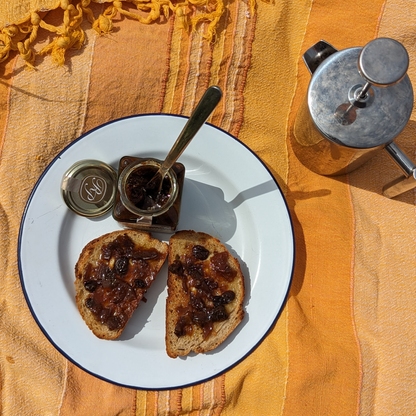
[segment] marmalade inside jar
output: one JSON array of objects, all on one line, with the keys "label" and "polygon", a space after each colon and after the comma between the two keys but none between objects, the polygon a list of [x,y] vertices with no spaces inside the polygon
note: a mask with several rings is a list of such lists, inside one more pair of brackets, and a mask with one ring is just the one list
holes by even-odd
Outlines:
[{"label": "marmalade inside jar", "polygon": [[138,208],[142,210],[151,210],[155,208],[163,207],[169,199],[171,195],[171,184],[168,177],[163,178],[162,186],[159,194],[159,189],[161,178],[159,174],[158,177],[154,178],[158,171],[157,167],[153,166],[140,166],[129,175],[126,185],[126,194],[129,200]]},{"label": "marmalade inside jar", "polygon": [[[183,164],[176,162],[171,169],[175,172],[177,180],[178,191],[176,199],[170,208],[162,214],[154,217],[149,209],[149,217],[142,217],[132,212],[122,203],[119,189],[117,189],[116,197],[113,210],[113,218],[125,227],[142,230],[169,233],[175,231],[179,221],[182,194],[185,175],[185,168]],[[140,200],[140,187],[148,188],[148,183],[153,177],[157,170],[157,166],[150,166],[147,172],[141,169],[146,166],[140,167],[140,171],[138,175],[129,175],[134,177],[131,186],[131,196],[129,197],[126,189],[126,195],[131,202],[144,206],[147,204],[153,205],[152,201]],[[120,176],[124,170],[134,162],[141,162],[149,159],[140,158],[129,156],[125,156],[120,159],[118,174]],[[171,185],[169,179],[165,178],[162,189],[162,193],[168,200],[171,192]],[[154,191],[150,190],[148,192],[154,202],[155,200],[154,192],[157,193],[158,189]],[[158,187],[160,182],[155,179],[156,186]],[[156,159],[152,159],[160,163],[163,162]],[[159,201],[160,204],[167,202]]]}]

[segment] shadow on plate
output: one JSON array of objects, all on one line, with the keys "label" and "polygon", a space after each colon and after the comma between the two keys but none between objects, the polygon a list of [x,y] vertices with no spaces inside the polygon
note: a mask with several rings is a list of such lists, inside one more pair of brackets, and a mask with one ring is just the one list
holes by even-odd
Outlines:
[{"label": "shadow on plate", "polygon": [[197,231],[205,232],[218,238],[224,243],[230,240],[236,232],[237,226],[237,218],[234,210],[248,200],[276,190],[276,183],[272,180],[268,181],[242,191],[229,202],[225,201],[224,194],[221,188],[190,179],[185,179],[185,184],[182,197],[181,214],[178,229],[191,229]]},{"label": "shadow on plate", "polygon": [[200,232],[204,232],[219,238],[223,242],[230,240],[236,231],[237,223],[237,219],[233,207],[229,203],[225,201],[223,192],[220,188],[190,179],[185,179],[181,205],[181,212],[178,226],[178,230],[194,230]]}]

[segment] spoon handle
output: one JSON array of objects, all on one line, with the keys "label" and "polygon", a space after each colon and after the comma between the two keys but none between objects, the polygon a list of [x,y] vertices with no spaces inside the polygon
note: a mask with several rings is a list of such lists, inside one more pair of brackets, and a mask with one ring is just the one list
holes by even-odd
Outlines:
[{"label": "spoon handle", "polygon": [[222,95],[221,89],[217,86],[211,86],[206,91],[192,113],[190,117],[179,136],[162,165],[160,169],[162,176],[170,169],[202,126],[206,121],[216,107],[221,99]]}]

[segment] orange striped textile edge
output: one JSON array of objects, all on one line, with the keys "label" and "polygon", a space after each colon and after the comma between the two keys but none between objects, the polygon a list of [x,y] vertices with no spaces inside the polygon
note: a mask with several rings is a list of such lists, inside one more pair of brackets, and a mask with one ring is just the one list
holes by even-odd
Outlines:
[{"label": "orange striped textile edge", "polygon": [[167,113],[189,115],[207,87],[211,85],[218,85],[223,91],[223,100],[208,121],[236,136],[243,119],[243,92],[247,71],[250,65],[251,47],[253,40],[255,24],[255,16],[250,16],[248,5],[241,1],[231,2],[225,12],[219,28],[216,41],[212,45],[205,43],[199,34],[192,34],[188,37],[178,26],[173,29],[170,56],[170,70],[166,84],[166,90],[162,112]]},{"label": "orange striped textile edge", "polygon": [[203,416],[216,416],[221,414],[225,403],[224,382],[225,375],[223,375],[206,382],[189,388],[183,389],[160,391],[148,391],[143,393],[146,397],[145,403],[139,399],[140,395],[138,395],[138,400],[136,413],[145,416],[162,415],[166,414],[173,415],[185,414]]},{"label": "orange striped textile edge", "polygon": [[126,18],[121,18],[116,25],[114,34],[99,37],[95,45],[90,84],[89,98],[85,121],[84,131],[88,131],[106,122],[122,117],[139,114],[160,112],[161,102],[161,97],[166,87],[167,64],[169,57],[172,20],[161,25],[141,25],[134,21]]},{"label": "orange striped textile edge", "polygon": [[10,100],[11,88],[13,81],[13,77],[14,67],[17,59],[15,58],[4,64],[1,68],[2,73],[0,77],[0,130],[1,134],[0,149],[0,159],[1,157],[4,141],[5,133],[7,126],[7,121],[9,112]]},{"label": "orange striped textile edge", "polygon": [[[415,254],[416,249],[415,232],[415,211],[416,193],[414,189],[392,199],[382,196],[382,187],[402,174],[385,152],[380,151],[368,162],[359,169],[350,174],[351,193],[356,221],[356,232],[355,236],[356,254],[354,290],[354,310],[358,334],[360,339],[363,359],[363,385],[360,400],[360,415],[412,415],[416,406],[415,386],[416,382],[416,365],[413,346],[416,342],[414,311],[416,307]],[[409,64],[408,75],[415,92],[416,83],[415,6],[414,1],[404,0],[388,0],[385,5],[376,36],[396,39],[403,44],[409,55]],[[411,159],[415,162],[416,112],[414,107],[410,119],[395,141]]]},{"label": "orange striped textile edge", "polygon": [[[19,226],[26,201],[36,181],[48,164],[60,150],[81,134],[85,113],[91,58],[95,37],[91,33],[90,42],[79,56],[70,51],[68,57],[71,61],[71,77],[62,68],[58,69],[45,59],[41,71],[25,71],[25,65],[20,56],[6,64],[1,90],[2,95],[6,90],[4,86],[8,84],[2,115],[3,142],[0,169],[0,182],[2,191],[0,197],[0,222],[2,233],[0,241],[2,250],[1,275],[0,324],[2,328],[2,353],[0,357],[2,409],[3,414],[57,414],[65,382],[66,360],[52,346],[36,325],[25,303],[19,280],[16,257]],[[56,14],[50,13],[50,21],[55,21]],[[40,42],[45,41],[44,34],[39,34]]]},{"label": "orange striped textile edge", "polygon": [[[357,335],[353,311],[354,283],[354,243],[355,221],[347,176],[328,178],[313,173],[301,165],[289,145],[288,199],[292,209],[297,247],[297,259],[293,283],[288,303],[289,325],[289,372],[284,415],[301,414],[315,415],[322,414],[352,415],[359,413],[360,392],[362,381],[362,365],[361,348]],[[322,0],[313,1],[302,49],[302,53],[319,40],[324,39],[338,49],[362,45],[374,38],[384,3],[380,0],[372,2],[337,2],[331,4],[331,13],[327,13],[328,3]],[[299,66],[298,83],[289,118],[289,126],[293,126],[297,111],[306,92],[310,76],[301,60]],[[288,139],[290,144],[296,139],[290,129]]]},{"label": "orange striped textile edge", "polygon": [[[286,140],[286,132],[290,107],[296,84],[296,71],[300,49],[311,6],[310,2],[283,1],[267,4],[262,2],[258,4],[255,35],[251,51],[251,62],[243,92],[244,102],[244,114],[238,138],[259,156],[269,169],[285,193],[288,170],[288,152]],[[222,415],[255,415],[278,416],[284,413],[290,352],[288,342],[288,310],[286,306],[271,331],[257,348],[237,366],[225,374],[225,392],[226,402]],[[279,279],[279,270],[269,277]],[[273,206],[270,212],[273,216]]]}]

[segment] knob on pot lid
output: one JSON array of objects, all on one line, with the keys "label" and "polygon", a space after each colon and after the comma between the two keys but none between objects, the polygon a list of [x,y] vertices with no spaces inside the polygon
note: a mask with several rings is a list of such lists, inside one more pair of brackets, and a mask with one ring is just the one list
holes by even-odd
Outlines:
[{"label": "knob on pot lid", "polygon": [[367,81],[373,85],[382,87],[396,84],[397,82],[401,81],[406,74],[409,64],[409,57],[407,52],[403,45],[394,39],[384,38],[379,38],[370,42],[361,50],[358,61],[358,68],[360,73]]},{"label": "knob on pot lid", "polygon": [[344,146],[365,149],[381,146],[390,143],[402,130],[407,123],[413,109],[413,92],[411,83],[406,73],[409,62],[407,51],[399,42],[388,38],[379,38],[370,42],[363,48],[351,48],[336,52],[323,61],[314,73],[308,89],[308,103],[311,116],[317,128],[326,138]]}]

